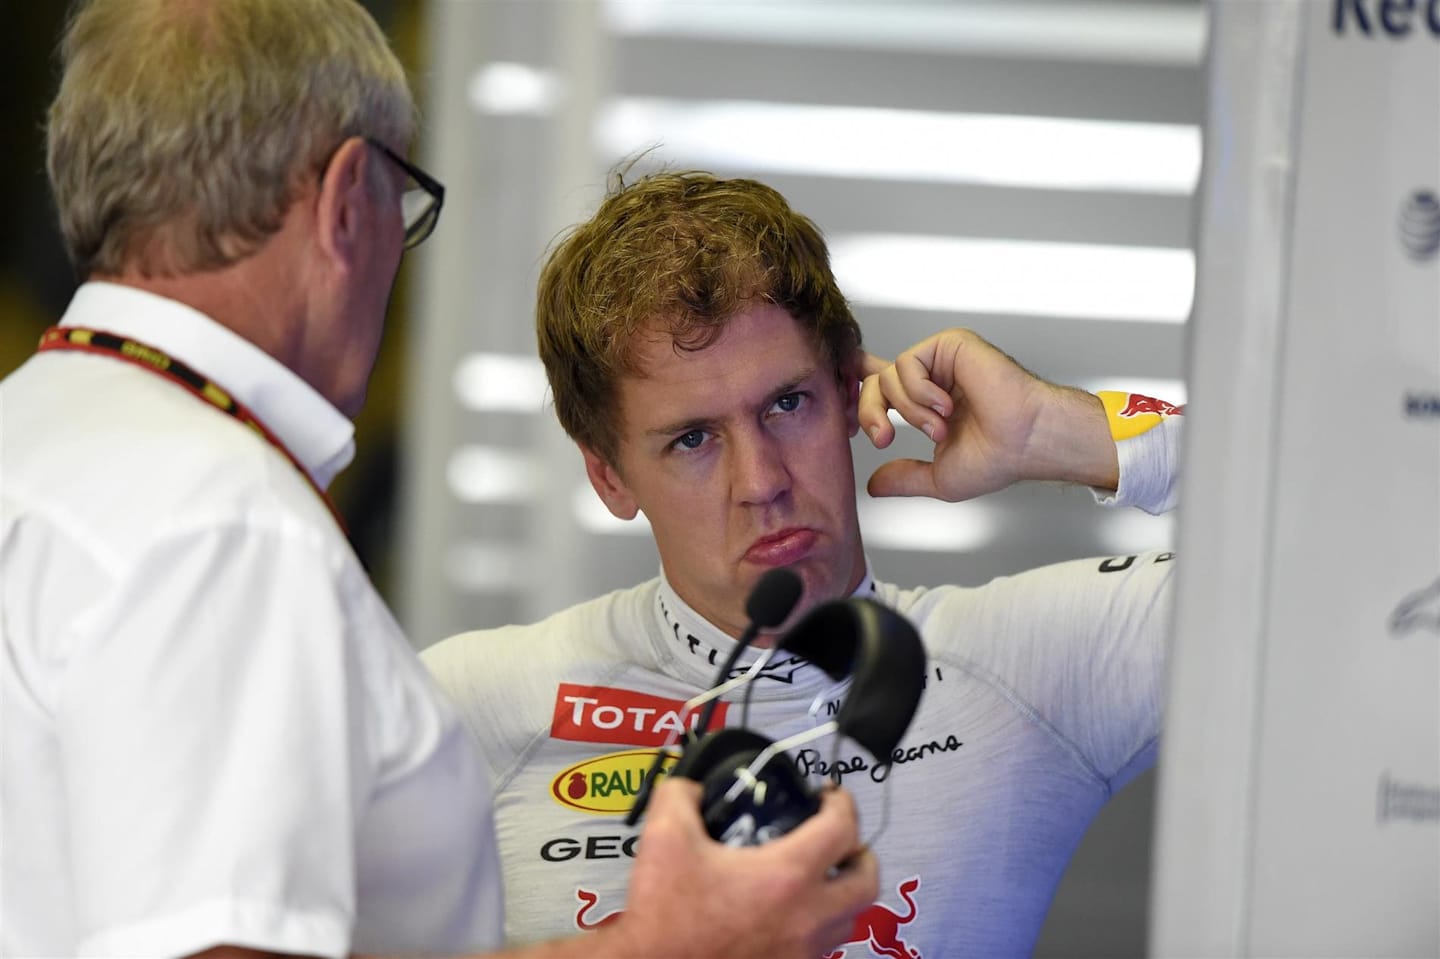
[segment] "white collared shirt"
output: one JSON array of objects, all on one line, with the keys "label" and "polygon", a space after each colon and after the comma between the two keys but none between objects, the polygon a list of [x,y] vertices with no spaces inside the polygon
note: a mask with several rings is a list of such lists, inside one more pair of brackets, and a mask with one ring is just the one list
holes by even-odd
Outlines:
[{"label": "white collared shirt", "polygon": [[246,407],[279,437],[323,489],[352,461],[355,452],[353,423],[303,379],[249,341],[187,305],[135,288],[107,282],[92,282],[79,287],[59,326],[88,328],[129,338],[159,349],[212,379]]},{"label": "white collared shirt", "polygon": [[[501,906],[488,785],[462,734],[311,483],[258,433],[157,374],[113,357],[46,351],[0,383],[0,762],[0,955],[183,955],[222,943],[281,952],[344,955],[353,951],[450,953],[491,947],[500,941]],[[186,306],[127,287],[95,283],[82,286],[62,322],[134,338],[192,366],[251,408],[322,488],[353,456],[353,428],[344,416],[296,375],[245,340]]]}]

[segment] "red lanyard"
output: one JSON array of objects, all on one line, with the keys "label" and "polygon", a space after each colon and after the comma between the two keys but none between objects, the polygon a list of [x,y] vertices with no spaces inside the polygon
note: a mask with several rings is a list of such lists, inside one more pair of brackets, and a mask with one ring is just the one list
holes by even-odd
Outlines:
[{"label": "red lanyard", "polygon": [[128,362],[167,379],[252,429],[283,455],[305,479],[331,512],[342,532],[348,534],[343,520],[330,498],[282,441],[247,408],[218,385],[189,366],[158,349],[128,338],[105,332],[75,327],[51,327],[43,333],[38,348],[40,352],[55,350],[86,352],[108,356]]}]

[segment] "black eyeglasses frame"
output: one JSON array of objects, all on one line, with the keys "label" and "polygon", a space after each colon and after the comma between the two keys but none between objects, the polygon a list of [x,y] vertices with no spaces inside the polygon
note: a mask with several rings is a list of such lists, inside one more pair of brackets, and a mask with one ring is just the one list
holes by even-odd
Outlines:
[{"label": "black eyeglasses frame", "polygon": [[365,137],[365,142],[379,150],[402,169],[415,183],[419,189],[428,194],[431,202],[412,223],[406,223],[403,249],[407,251],[417,246],[430,236],[436,226],[444,202],[445,188],[439,181],[375,138]]}]

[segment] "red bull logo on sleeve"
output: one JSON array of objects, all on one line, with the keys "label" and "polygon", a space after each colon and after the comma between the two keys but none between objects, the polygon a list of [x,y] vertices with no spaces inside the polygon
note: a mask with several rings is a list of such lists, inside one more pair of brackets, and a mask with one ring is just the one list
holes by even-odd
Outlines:
[{"label": "red bull logo on sleeve", "polygon": [[[660,750],[630,750],[586,759],[564,769],[553,778],[550,790],[553,799],[565,807],[592,814],[614,816],[627,812],[634,803],[634,798]],[[661,775],[668,773],[678,758],[667,755],[660,768]]]},{"label": "red bull logo on sleeve", "polygon": [[912,947],[901,938],[901,927],[913,922],[919,916],[919,905],[913,896],[922,883],[917,875],[902,881],[897,887],[897,893],[906,906],[906,911],[902,913],[878,902],[859,913],[852,927],[850,935],[837,950],[825,955],[824,959],[839,959],[851,955],[846,947],[852,945],[866,945],[871,956],[886,959],[924,959],[918,949]]},{"label": "red bull logo on sleeve", "polygon": [[1112,436],[1117,442],[1137,436],[1152,428],[1166,418],[1172,416],[1184,415],[1185,407],[1142,394],[1112,391],[1101,391],[1096,394],[1104,406]]}]

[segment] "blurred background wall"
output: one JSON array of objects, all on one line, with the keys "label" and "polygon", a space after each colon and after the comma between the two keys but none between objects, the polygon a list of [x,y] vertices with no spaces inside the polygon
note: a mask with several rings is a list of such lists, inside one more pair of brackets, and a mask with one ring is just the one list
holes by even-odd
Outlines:
[{"label": "blurred background wall", "polygon": [[[1120,384],[1182,403],[1185,335],[1193,281],[1192,202],[1200,161],[1205,15],[1201,0],[903,0],[431,0],[367,1],[412,72],[427,120],[415,157],[449,188],[438,232],[404,266],[368,404],[358,423],[359,457],[333,489],[363,556],[419,648],[462,629],[533,620],[572,602],[655,575],[659,563],[642,522],[616,524],[587,487],[578,455],[555,423],[533,347],[533,287],[544,250],[559,232],[593,210],[617,161],[644,152],[637,170],[661,165],[756,177],[774,185],[823,229],[871,350],[888,356],[946,325],[972,326],[1044,377],[1093,389]],[[1171,545],[1172,520],[1096,509],[1085,491],[1033,484],[967,504],[861,500],[867,551],[880,577],[907,584],[974,583],[1052,561]],[[54,227],[43,171],[42,121],[57,76],[53,52],[65,5],[6,3],[0,47],[5,133],[0,182],[7,227],[0,236],[0,375],[19,365],[75,287]],[[1037,956],[1143,955],[1154,781],[1146,775],[1119,796],[1096,822],[1064,879]],[[855,447],[861,485],[881,459],[863,441]],[[895,452],[925,456],[917,435],[905,430]]]}]

